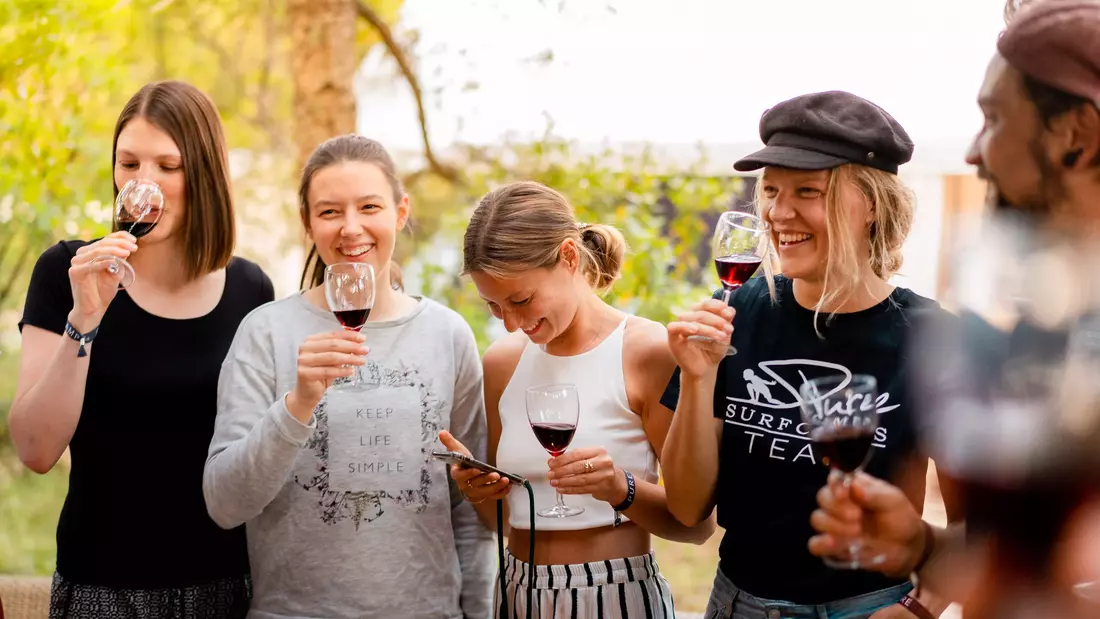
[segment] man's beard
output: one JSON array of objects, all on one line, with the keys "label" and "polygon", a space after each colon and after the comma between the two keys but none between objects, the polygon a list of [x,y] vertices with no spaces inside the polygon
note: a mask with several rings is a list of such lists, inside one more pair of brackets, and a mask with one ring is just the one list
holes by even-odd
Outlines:
[{"label": "man's beard", "polygon": [[998,215],[1013,213],[1028,219],[1045,220],[1051,216],[1055,208],[1066,196],[1066,190],[1058,171],[1050,162],[1043,151],[1041,145],[1036,141],[1030,144],[1029,149],[1032,160],[1039,173],[1039,185],[1036,191],[1032,192],[1032,196],[1018,199],[1010,199],[1001,191],[996,176],[983,168],[979,170],[979,176],[988,182],[987,205]]}]

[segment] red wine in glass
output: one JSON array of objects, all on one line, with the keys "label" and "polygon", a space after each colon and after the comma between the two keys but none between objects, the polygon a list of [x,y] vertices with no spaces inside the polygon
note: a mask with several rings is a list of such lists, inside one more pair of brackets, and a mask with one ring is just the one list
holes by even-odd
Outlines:
[{"label": "red wine in glass", "polygon": [[717,272],[724,288],[732,292],[744,284],[756,271],[762,262],[763,258],[755,254],[740,254],[717,257],[714,262]]},{"label": "red wine in glass", "polygon": [[120,222],[120,226],[128,230],[128,232],[136,238],[140,238],[148,234],[153,231],[157,224],[157,221],[138,221],[133,223],[127,222]]},{"label": "red wine in glass", "polygon": [[[373,267],[368,263],[349,262],[327,265],[324,275],[324,291],[330,309],[337,320],[347,331],[359,331],[369,317],[375,296],[375,279]],[[334,388],[350,390],[369,390],[379,388],[377,377],[370,381],[363,378],[361,366],[356,368],[350,382],[334,385]]]},{"label": "red wine in glass", "polygon": [[[877,397],[877,382],[874,376],[844,373],[804,381],[799,390],[799,401],[803,420],[809,428],[810,438],[830,467],[842,471],[844,486],[849,487],[855,475],[864,467],[872,452],[875,432],[878,426]],[[860,540],[856,538],[841,544],[836,555],[822,559],[826,565],[835,569],[856,570],[882,559],[878,556],[868,556]]]},{"label": "red wine in glass", "polygon": [[846,473],[853,474],[864,466],[869,454],[873,443],[874,431],[861,428],[843,428],[831,432],[825,431],[820,433],[819,437],[814,437],[815,444],[820,450],[823,456],[823,462]]},{"label": "red wine in glass", "polygon": [[543,447],[553,456],[557,457],[564,453],[571,441],[576,429],[575,424],[559,423],[532,423],[531,426],[536,437]]},{"label": "red wine in glass", "polygon": [[[540,444],[554,457],[563,455],[574,437],[579,417],[579,399],[576,386],[571,383],[529,387],[526,392],[526,405],[529,423]],[[535,512],[541,517],[556,518],[576,516],[586,511],[580,507],[566,505],[561,493],[557,493],[557,501],[554,507]]]},{"label": "red wine in glass", "polygon": [[[723,301],[728,304],[731,293],[745,283],[757,270],[768,254],[770,237],[769,228],[761,218],[751,214],[734,211],[728,211],[721,215],[715,228],[712,240],[712,248],[715,266],[723,288]],[[724,353],[728,356],[736,354],[736,348],[729,344]],[[692,336],[688,339],[704,341],[714,343],[712,339],[702,336]]]},{"label": "red wine in glass", "polygon": [[[162,190],[155,182],[145,179],[134,179],[129,181],[120,189],[115,201],[115,208],[113,216],[115,230],[128,232],[136,238],[140,238],[150,233],[156,226],[164,210],[165,200]],[[117,257],[100,256],[92,262],[111,261],[107,271],[117,277],[119,288],[124,289],[132,285],[136,279],[136,275],[132,267],[127,261]]]},{"label": "red wine in glass", "polygon": [[344,310],[334,310],[333,313],[337,319],[345,329],[350,330],[357,331],[361,329],[363,325],[368,320],[371,308],[366,309]]}]

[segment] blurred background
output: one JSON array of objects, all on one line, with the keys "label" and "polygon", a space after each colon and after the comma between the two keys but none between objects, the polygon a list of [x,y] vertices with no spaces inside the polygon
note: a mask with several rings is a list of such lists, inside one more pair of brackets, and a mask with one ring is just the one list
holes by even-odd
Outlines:
[{"label": "blurred background", "polygon": [[[845,89],[877,102],[902,122],[917,143],[915,159],[900,174],[918,196],[918,212],[897,283],[934,298],[944,291],[945,248],[966,231],[955,221],[983,205],[984,187],[962,160],[970,138],[982,125],[975,98],[1002,21],[1003,0],[929,0],[911,4],[874,0],[404,0],[0,0],[0,574],[49,576],[54,568],[54,532],[68,481],[65,461],[44,477],[21,468],[5,432],[19,364],[18,322],[31,269],[40,252],[61,238],[95,238],[110,228],[112,127],[123,104],[141,85],[157,79],[184,79],[215,99],[227,128],[240,233],[238,253],[260,263],[274,279],[279,298],[296,290],[305,255],[295,196],[301,163],[316,144],[333,135],[355,131],[380,140],[394,153],[413,201],[413,226],[398,246],[407,292],[434,297],[465,315],[483,348],[502,333],[467,279],[459,278],[461,233],[476,198],[499,183],[531,177],[561,190],[575,203],[582,221],[611,223],[623,230],[632,250],[622,279],[608,295],[621,308],[662,322],[718,287],[709,267],[711,227],[723,209],[748,207],[755,178],[734,176],[731,163],[759,146],[759,114],[782,99],[818,90]],[[704,547],[659,544],[658,555],[680,609],[703,610],[713,577],[720,534]],[[929,502],[931,521],[943,520],[935,492]]]}]

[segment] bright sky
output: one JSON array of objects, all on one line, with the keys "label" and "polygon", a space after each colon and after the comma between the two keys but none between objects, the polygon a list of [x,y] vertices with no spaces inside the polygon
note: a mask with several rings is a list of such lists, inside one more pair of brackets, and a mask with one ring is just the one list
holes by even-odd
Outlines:
[{"label": "bright sky", "polygon": [[[982,124],[974,100],[1002,23],[1003,0],[608,0],[616,12],[607,11],[605,0],[565,0],[562,11],[550,0],[448,0],[405,0],[402,26],[419,32],[420,72],[427,92],[442,88],[442,95],[428,97],[432,137],[442,145],[454,140],[489,142],[506,132],[539,133],[545,126],[545,113],[553,117],[557,134],[585,142],[756,143],[758,118],[765,109],[786,98],[817,90],[844,89],[868,98],[891,112],[917,141],[964,143]],[[397,149],[419,145],[414,105],[406,87],[389,79],[392,63],[373,57],[365,60],[359,82],[360,130]],[[544,66],[525,60],[547,49],[553,49],[554,61]],[[465,82],[478,82],[479,89],[462,92]]]}]

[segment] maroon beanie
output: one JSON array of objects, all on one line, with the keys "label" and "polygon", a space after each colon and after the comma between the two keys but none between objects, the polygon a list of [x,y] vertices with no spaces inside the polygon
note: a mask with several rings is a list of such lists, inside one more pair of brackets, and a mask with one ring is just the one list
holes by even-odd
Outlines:
[{"label": "maroon beanie", "polygon": [[1027,6],[1013,18],[998,43],[998,50],[1011,66],[1033,79],[1068,93],[1082,97],[1100,105],[1100,0],[1041,0]]}]

